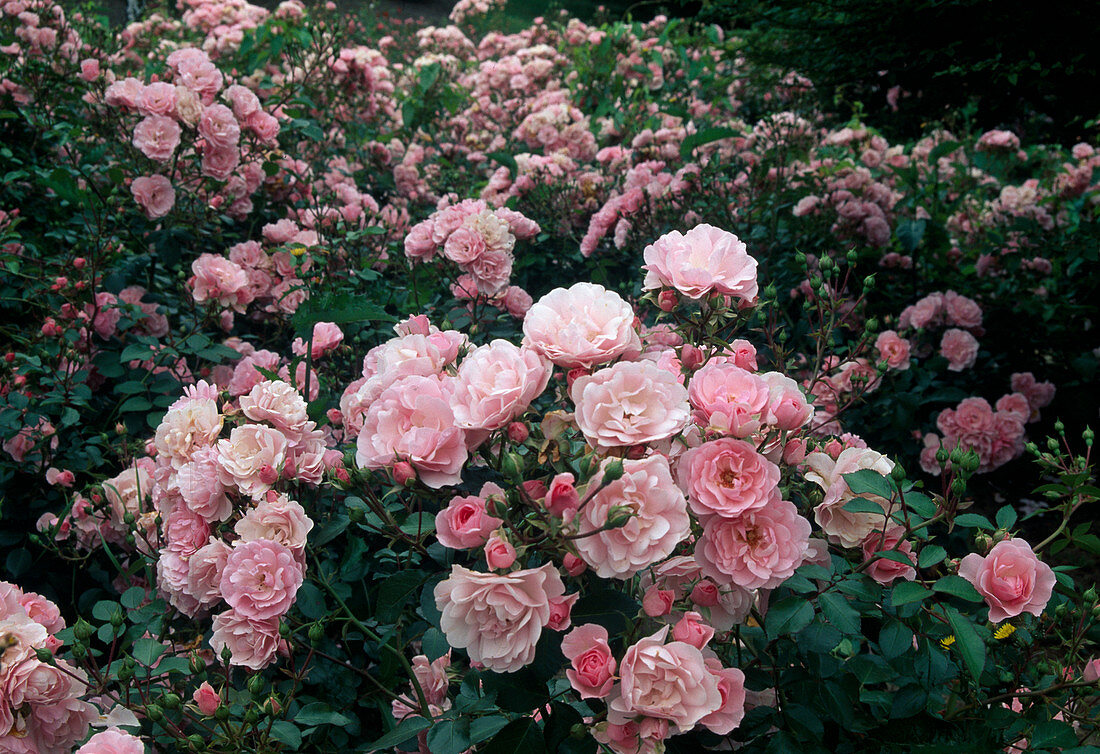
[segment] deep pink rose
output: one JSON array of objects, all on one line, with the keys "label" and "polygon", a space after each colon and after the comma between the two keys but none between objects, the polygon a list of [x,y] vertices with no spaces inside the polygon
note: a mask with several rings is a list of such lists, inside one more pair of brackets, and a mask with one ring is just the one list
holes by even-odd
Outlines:
[{"label": "deep pink rose", "polygon": [[[912,543],[903,540],[905,528],[890,524],[885,533],[880,529],[872,532],[863,540],[862,547],[864,562],[873,561],[865,572],[880,584],[888,585],[898,578],[905,580],[914,580],[916,576],[916,558],[912,551]],[[896,552],[907,557],[912,565],[908,565],[888,558],[875,557],[875,552],[886,551],[895,551],[896,547]]]},{"label": "deep pink rose", "polygon": [[556,474],[546,491],[543,504],[547,511],[557,517],[567,519],[571,518],[579,506],[579,494],[574,485],[575,480],[573,474],[568,472]]},{"label": "deep pink rose", "polygon": [[715,629],[705,623],[702,616],[698,612],[690,611],[683,615],[677,623],[673,626],[672,633],[674,640],[690,644],[701,650],[707,645],[714,635]]},{"label": "deep pink rose", "polygon": [[690,418],[690,408],[687,401],[687,392],[676,377],[652,362],[643,360],[636,362],[621,362],[574,380],[570,394],[576,406],[575,421],[589,443],[602,448],[630,446],[668,439],[685,428]]},{"label": "deep pink rose", "polygon": [[609,646],[607,629],[597,624],[584,624],[575,628],[563,637],[561,644],[561,650],[572,666],[566,670],[566,675],[572,686],[583,698],[605,698],[609,694],[615,679],[616,662]]},{"label": "deep pink rose", "polygon": [[458,550],[471,549],[484,545],[493,531],[503,523],[502,519],[490,515],[487,511],[487,500],[476,496],[457,496],[452,498],[447,507],[436,514],[435,521],[436,536],[445,547]]},{"label": "deep pink rose", "polygon": [[284,545],[270,540],[254,540],[247,542],[239,542],[228,557],[220,582],[220,588],[223,598],[241,617],[255,621],[275,619],[285,614],[293,605],[297,591],[303,581],[303,572],[292,551]]},{"label": "deep pink rose", "polygon": [[996,544],[985,558],[973,552],[963,558],[959,567],[959,575],[969,581],[984,598],[990,609],[989,621],[997,623],[1026,612],[1039,616],[1051,598],[1055,580],[1054,573],[1050,567],[1038,560],[1030,545],[1022,539],[1007,539]]}]

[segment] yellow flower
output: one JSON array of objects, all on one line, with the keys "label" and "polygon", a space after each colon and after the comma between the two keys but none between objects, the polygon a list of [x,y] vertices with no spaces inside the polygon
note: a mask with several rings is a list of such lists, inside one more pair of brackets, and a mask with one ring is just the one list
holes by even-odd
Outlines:
[{"label": "yellow flower", "polygon": [[998,640],[1003,640],[1008,638],[1016,631],[1016,627],[1010,623],[1004,623],[995,630],[994,634],[994,638]]},{"label": "yellow flower", "polygon": [[949,635],[940,640],[940,644],[942,648],[946,651],[954,644],[956,639],[954,635]]}]

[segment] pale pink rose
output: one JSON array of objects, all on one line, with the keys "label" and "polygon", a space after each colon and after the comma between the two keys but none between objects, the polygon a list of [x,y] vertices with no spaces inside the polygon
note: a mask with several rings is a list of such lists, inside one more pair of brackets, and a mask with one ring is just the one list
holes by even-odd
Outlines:
[{"label": "pale pink rose", "polygon": [[[337,324],[329,322],[317,322],[313,328],[311,358],[318,359],[336,349],[343,341],[344,335]],[[301,338],[296,338],[292,345],[292,352],[299,356],[305,356],[307,351],[307,343]]]},{"label": "pale pink rose", "polygon": [[1048,381],[1039,383],[1031,372],[1024,373],[1015,373],[1011,375],[1011,386],[1013,391],[1024,394],[1027,398],[1031,408],[1031,414],[1028,419],[1029,422],[1037,421],[1040,417],[1040,409],[1050,404],[1055,394],[1055,385]]},{"label": "pale pink rose", "polygon": [[1050,599],[1056,579],[1051,568],[1039,560],[1028,543],[1020,539],[1006,539],[996,544],[985,557],[972,552],[964,557],[959,566],[958,574],[971,583],[982,596],[989,607],[989,620],[995,624],[1026,612],[1039,617]]},{"label": "pale pink rose", "polygon": [[[873,561],[865,572],[880,584],[888,585],[898,578],[905,580],[914,580],[916,576],[916,558],[912,551],[912,544],[904,540],[905,528],[895,525],[888,525],[884,535],[881,529],[872,532],[863,540],[862,549],[864,562]],[[875,557],[875,552],[886,551],[893,551],[897,552],[907,557],[912,565],[908,565],[887,558]]]},{"label": "pale pink rose", "polygon": [[522,288],[514,285],[508,287],[503,294],[500,304],[510,315],[518,319],[523,319],[533,304],[533,298]]},{"label": "pale pink rose", "polygon": [[288,612],[303,581],[303,572],[292,551],[280,543],[269,540],[254,540],[236,543],[228,557],[220,582],[220,590],[223,598],[240,616],[255,621],[259,621],[278,618]]},{"label": "pale pink rose", "polygon": [[473,349],[461,362],[453,386],[453,408],[456,425],[466,430],[495,430],[501,428],[524,413],[532,401],[546,389],[553,367],[548,360],[532,349],[517,347],[506,340],[494,340],[490,344]]},{"label": "pale pink rose", "polygon": [[660,720],[655,718],[644,717],[637,721],[629,718],[620,724],[607,721],[601,722],[591,729],[593,738],[615,754],[664,754],[666,748],[663,741],[669,736],[669,725],[667,720]]},{"label": "pale pink rose", "polygon": [[953,328],[945,331],[942,337],[940,345],[940,354],[949,361],[948,370],[958,372],[973,366],[977,357],[979,346],[978,341],[968,331]]},{"label": "pale pink rose", "polygon": [[629,446],[667,439],[680,432],[689,422],[690,414],[686,390],[673,375],[648,361],[622,362],[575,380],[569,393],[576,405],[575,420],[588,442],[602,448]]},{"label": "pale pink rose", "polygon": [[277,138],[281,128],[278,118],[266,112],[260,111],[256,111],[249,115],[246,120],[245,124],[249,130],[253,132],[262,143],[269,146],[275,146],[277,143]]},{"label": "pale pink rose", "polygon": [[815,452],[807,455],[805,462],[808,468],[805,474],[806,479],[816,484],[825,491],[824,500],[814,509],[815,520],[832,541],[840,543],[843,547],[857,547],[872,531],[883,526],[888,500],[866,493],[860,496],[883,507],[883,513],[845,511],[844,505],[857,496],[850,491],[843,475],[863,469],[871,469],[884,476],[889,474],[895,465],[891,460],[871,449],[850,447],[841,451],[835,460],[825,453]]},{"label": "pale pink rose", "polygon": [[455,425],[450,388],[441,378],[409,376],[398,380],[384,390],[365,412],[357,443],[356,462],[360,468],[378,469],[388,467],[398,459],[407,460],[414,467],[425,484],[435,489],[460,482],[462,469],[468,457],[464,431]]},{"label": "pale pink rose", "polygon": [[277,481],[280,469],[286,456],[287,438],[278,430],[260,424],[244,424],[233,429],[228,439],[219,440],[217,446],[220,481],[227,486],[235,485],[241,493],[257,499]]},{"label": "pale pink rose", "polygon": [[714,636],[715,629],[705,623],[702,615],[697,612],[689,611],[682,616],[672,629],[672,633],[674,641],[681,641],[696,647],[702,651]]},{"label": "pale pink rose", "polygon": [[715,676],[707,669],[705,660],[700,650],[689,644],[679,641],[665,642],[669,629],[666,625],[656,633],[640,640],[626,651],[620,665],[621,678],[620,695],[611,699],[609,709],[612,717],[627,718],[642,715],[670,721],[681,732],[688,731],[702,719],[721,708],[722,699]]},{"label": "pale pink rose", "polygon": [[698,722],[716,735],[726,735],[738,726],[743,718],[745,711],[746,691],[744,686],[745,678],[741,670],[733,668],[723,668],[717,658],[709,657],[706,662],[708,670],[715,676],[722,702],[718,710],[706,716]]},{"label": "pale pink rose", "polygon": [[174,505],[162,524],[162,533],[169,547],[184,557],[188,557],[207,543],[210,536],[210,528],[206,521],[184,505]]},{"label": "pale pink rose", "polygon": [[688,450],[681,457],[677,466],[677,477],[680,487],[686,492],[691,510],[702,519],[714,515],[733,518],[746,511],[763,507],[779,499],[778,485],[780,478],[780,469],[756,451],[755,446],[746,441],[730,438],[721,438]]},{"label": "pale pink rose", "polygon": [[198,303],[214,301],[222,307],[232,307],[242,313],[243,308],[252,298],[249,288],[249,278],[247,272],[237,264],[219,255],[204,253],[192,262],[191,268],[194,275],[191,284],[193,298]]},{"label": "pale pink rose", "polygon": [[175,192],[171,182],[165,177],[161,175],[153,175],[135,178],[131,184],[132,194],[149,219],[155,219],[165,216],[174,206]]},{"label": "pale pink rose", "polygon": [[808,521],[799,515],[794,504],[784,500],[776,500],[764,508],[747,511],[735,519],[711,517],[705,525],[703,534],[695,547],[695,556],[704,574],[720,583],[732,583],[744,589],[775,588],[792,575],[801,564],[807,549],[811,527]]},{"label": "pale pink rose", "polygon": [[768,386],[769,395],[767,408],[763,418],[765,423],[785,431],[793,431],[809,423],[814,415],[814,408],[808,401],[796,381],[778,372],[766,372],[756,376]]},{"label": "pale pink rose", "polygon": [[136,105],[138,112],[145,116],[153,115],[172,116],[176,110],[176,90],[173,85],[165,82],[155,82],[145,86],[137,100]]},{"label": "pale pink rose", "polygon": [[239,400],[239,406],[245,416],[257,422],[266,421],[280,431],[291,444],[295,444],[307,427],[308,419],[306,402],[293,386],[281,380],[266,380],[255,385],[247,395],[242,395]]},{"label": "pale pink rose", "polygon": [[547,563],[540,568],[514,571],[504,575],[479,573],[454,565],[449,577],[434,588],[436,606],[442,613],[440,624],[449,644],[467,651],[471,660],[497,672],[513,672],[529,664],[534,658],[536,646],[543,629],[550,620],[550,600],[564,595],[564,585],[552,564]]},{"label": "pale pink rose", "polygon": [[188,508],[209,522],[222,521],[228,518],[233,509],[232,501],[227,497],[225,485],[221,483],[216,449],[208,447],[193,450],[190,460],[180,466],[177,475],[177,484],[180,494]]},{"label": "pale pink rose", "polygon": [[199,134],[211,145],[218,148],[229,148],[236,147],[240,137],[240,127],[231,109],[219,103],[205,107],[197,127]]},{"label": "pale pink rose", "polygon": [[160,115],[153,115],[145,118],[135,127],[132,143],[148,158],[158,162],[167,162],[172,156],[180,141],[180,126],[173,118]]},{"label": "pale pink rose", "polygon": [[238,85],[231,85],[226,90],[224,95],[231,105],[234,116],[239,120],[245,119],[255,112],[259,111],[261,107],[259,99],[254,92],[246,87]]},{"label": "pale pink rose", "polygon": [[236,146],[222,147],[207,143],[202,150],[202,157],[201,170],[202,174],[220,181],[228,181],[236,172],[240,162],[240,151]]},{"label": "pale pink rose", "polygon": [[1026,396],[1021,393],[1016,392],[1002,396],[996,403],[995,406],[998,412],[1003,412],[1012,414],[1016,416],[1020,422],[1026,422],[1030,419],[1031,413],[1031,406]]},{"label": "pale pink rose", "polygon": [[[575,534],[600,530],[612,518],[629,516],[624,525],[574,540],[579,555],[600,577],[625,579],[670,555],[677,544],[688,536],[690,528],[686,499],[672,479],[667,459],[659,454],[644,459],[623,461],[623,475],[583,502],[580,509],[569,525],[570,532]],[[606,467],[612,460],[605,460],[588,485],[591,490],[600,489]]]},{"label": "pale pink rose", "polygon": [[675,593],[671,590],[660,589],[655,585],[650,587],[645,591],[642,602],[643,612],[651,617],[657,617],[670,614],[675,600]]},{"label": "pale pink rose", "polygon": [[466,267],[475,279],[475,284],[479,293],[490,296],[498,294],[507,287],[513,269],[514,259],[510,252],[489,247]]},{"label": "pale pink rose", "polygon": [[154,443],[159,457],[169,459],[176,469],[189,461],[194,452],[199,448],[211,446],[220,434],[223,424],[223,418],[218,409],[216,401],[210,398],[199,398],[173,404],[166,413],[156,430]]},{"label": "pale pink rose", "polygon": [[58,606],[50,600],[35,592],[24,592],[18,599],[18,604],[31,620],[43,626],[52,635],[65,628],[65,620],[61,615]]},{"label": "pale pink rose", "polygon": [[568,520],[572,518],[580,504],[579,495],[574,485],[575,479],[572,473],[564,472],[554,476],[544,496],[543,505],[551,515]]},{"label": "pale pink rose", "polygon": [[879,359],[886,362],[889,368],[901,371],[907,370],[910,365],[910,342],[906,339],[901,337],[893,330],[885,330],[876,338],[875,347],[879,353]]},{"label": "pale pink rose", "polygon": [[546,626],[549,630],[562,631],[569,629],[571,625],[571,611],[574,605],[579,598],[579,592],[574,594],[561,596],[549,599],[550,609],[550,617]]},{"label": "pale pink rose", "polygon": [[630,305],[614,292],[592,283],[578,283],[567,289],[557,288],[534,303],[525,316],[523,327],[525,345],[539,351],[556,364],[565,368],[590,367],[624,356],[630,357],[641,353],[640,337],[634,327],[635,314]]},{"label": "pale pink rose", "polygon": [[222,598],[220,585],[221,577],[232,549],[227,543],[220,539],[211,538],[209,542],[194,552],[187,560],[186,585],[186,593],[196,600],[201,607],[208,608],[218,603]]},{"label": "pale pink rose", "polygon": [[99,61],[92,58],[81,60],[80,66],[81,70],[80,75],[81,79],[87,82],[92,82],[99,78],[101,70]]},{"label": "pale pink rose", "polygon": [[49,467],[46,471],[45,476],[46,482],[52,486],[59,486],[71,488],[75,482],[75,476],[73,472],[69,470],[61,470],[54,467]]},{"label": "pale pink rose", "polygon": [[176,94],[176,105],[175,116],[183,123],[192,128],[196,126],[202,114],[203,105],[200,96],[193,91],[177,84],[175,88]]},{"label": "pale pink rose", "polygon": [[481,256],[487,249],[484,237],[475,229],[464,227],[460,227],[450,234],[444,243],[443,252],[444,257],[460,265],[469,265]]},{"label": "pale pink rose", "polygon": [[75,754],[145,754],[145,745],[140,739],[116,727],[111,727],[94,735],[82,746],[77,750]]},{"label": "pale pink rose", "polygon": [[262,620],[250,620],[232,609],[214,616],[212,624],[213,634],[210,639],[210,644],[218,658],[227,647],[231,653],[230,664],[259,670],[274,662],[281,640],[279,633],[279,617]]},{"label": "pale pink rose", "polygon": [[899,318],[899,325],[903,330],[910,326],[917,329],[921,329],[941,323],[944,310],[944,299],[942,293],[934,293],[928,295],[904,310]]},{"label": "pale pink rose", "polygon": [[137,102],[144,88],[144,83],[136,78],[129,77],[120,81],[116,81],[110,84],[105,91],[105,102],[112,107],[136,108]]},{"label": "pale pink rose", "polygon": [[689,298],[698,300],[713,292],[735,297],[742,302],[753,303],[758,295],[756,260],[748,255],[745,244],[731,233],[703,223],[683,234],[676,230],[664,235],[644,249],[645,271],[644,290],[657,290],[663,287],[671,287]]},{"label": "pale pink rose", "polygon": [[760,377],[733,364],[710,362],[705,365],[692,376],[688,384],[688,396],[692,406],[696,409],[696,421],[723,433],[732,434],[738,437],[746,437],[756,432],[766,416],[771,394],[768,384]]},{"label": "pale pink rose", "polygon": [[415,261],[428,261],[435,256],[438,246],[433,237],[433,224],[431,220],[425,220],[412,227],[406,236],[404,242],[405,253],[408,258]]},{"label": "pale pink rose", "polygon": [[282,544],[299,557],[303,556],[309,533],[315,525],[300,504],[285,495],[270,492],[236,523],[234,530],[244,542],[259,540],[269,540]]},{"label": "pale pink rose", "polygon": [[615,672],[617,665],[608,643],[608,632],[604,627],[597,624],[584,624],[575,628],[563,637],[561,644],[562,653],[572,666],[566,670],[566,675],[572,687],[580,694],[581,698],[606,698],[610,692],[615,680]]},{"label": "pale pink rose", "polygon": [[945,313],[949,322],[960,328],[973,329],[981,326],[983,318],[982,308],[974,300],[951,291],[946,291],[943,295]]},{"label": "pale pink rose", "polygon": [[447,506],[436,514],[435,521],[436,536],[445,547],[458,550],[472,549],[484,545],[488,540],[491,533],[503,523],[502,519],[490,515],[487,511],[487,500],[477,496],[456,496],[451,499]]},{"label": "pale pink rose", "polygon": [[1100,680],[1100,658],[1095,658],[1085,664],[1082,673],[1082,677],[1085,682],[1096,683]]},{"label": "pale pink rose", "polygon": [[221,699],[217,691],[205,680],[195,691],[192,696],[193,701],[197,706],[200,714],[208,717],[213,715],[221,703]]},{"label": "pale pink rose", "polygon": [[516,550],[509,541],[501,536],[499,532],[495,532],[490,535],[485,543],[484,552],[488,568],[495,570],[502,570],[510,568],[516,560]]},{"label": "pale pink rose", "polygon": [[130,513],[137,517],[141,515],[145,503],[153,492],[153,479],[148,467],[135,461],[135,464],[118,475],[103,482],[104,495],[110,507],[111,522],[117,530],[124,532],[127,528],[124,522],[126,514]]}]

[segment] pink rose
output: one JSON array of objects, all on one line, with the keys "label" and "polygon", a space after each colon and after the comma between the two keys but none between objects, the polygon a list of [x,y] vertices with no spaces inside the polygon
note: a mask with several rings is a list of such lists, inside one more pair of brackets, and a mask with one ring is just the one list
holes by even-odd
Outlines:
[{"label": "pink rose", "polygon": [[778,372],[766,372],[756,376],[768,387],[769,395],[767,408],[763,418],[765,423],[784,431],[793,431],[807,425],[814,416],[814,408],[807,400],[805,395],[794,380]]},{"label": "pink rose", "polygon": [[212,147],[227,149],[236,147],[240,137],[240,127],[232,111],[224,105],[214,104],[204,108],[197,127],[199,133]]},{"label": "pink rose", "polygon": [[269,540],[254,540],[236,543],[228,558],[220,582],[220,588],[223,598],[241,617],[255,621],[261,621],[279,618],[289,611],[294,602],[297,591],[303,581],[303,572],[292,551],[282,544]]},{"label": "pink rose", "polygon": [[1085,664],[1082,673],[1082,677],[1085,682],[1096,683],[1100,680],[1100,658],[1095,658]]},{"label": "pink rose", "polygon": [[981,326],[983,317],[982,309],[974,300],[951,291],[947,291],[943,295],[944,306],[947,317],[950,322],[960,328],[973,329]]},{"label": "pink rose", "polygon": [[675,600],[675,593],[671,590],[661,589],[654,585],[648,588],[644,594],[642,604],[643,612],[650,617],[657,617],[670,614]]},{"label": "pink rose", "polygon": [[113,726],[94,735],[82,746],[77,750],[75,754],[144,754],[145,746],[140,739]]},{"label": "pink rose", "polygon": [[[677,544],[688,536],[690,530],[686,499],[672,479],[667,458],[659,454],[644,459],[623,461],[623,476],[584,501],[568,528],[574,534],[599,530],[611,520],[626,518],[624,525],[574,540],[579,555],[600,577],[624,579],[670,555]],[[600,489],[606,468],[612,461],[607,459],[589,483],[589,490]]]},{"label": "pink rose", "polygon": [[[319,322],[314,325],[312,333],[312,345],[311,358],[317,359],[334,350],[342,343],[345,336],[337,324],[329,322]],[[295,355],[302,356],[306,355],[307,349],[307,343],[301,338],[295,338],[292,345],[292,351]]]},{"label": "pink rose", "polygon": [[701,650],[705,648],[714,635],[714,628],[706,624],[700,614],[692,610],[683,615],[673,627],[672,631],[673,639],[687,643]]},{"label": "pink rose", "polygon": [[230,664],[247,667],[253,670],[260,670],[273,662],[282,640],[279,634],[279,618],[252,620],[232,609],[214,616],[213,621],[213,634],[210,640],[210,645],[219,657],[227,647],[231,652]]},{"label": "pink rose", "polygon": [[886,362],[889,368],[901,371],[909,369],[910,343],[907,339],[902,338],[893,330],[887,330],[879,334],[875,342],[875,347],[879,353],[879,359]]},{"label": "pink rose", "polygon": [[447,507],[435,515],[435,533],[441,544],[451,549],[462,550],[480,547],[486,543],[491,533],[503,523],[502,519],[494,517],[487,512],[487,500],[476,496],[456,496],[451,499]]},{"label": "pink rose", "polygon": [[81,79],[87,82],[91,82],[96,80],[100,76],[101,72],[99,61],[95,59],[89,58],[81,61],[80,65],[81,71],[80,75]]},{"label": "pink rose", "polygon": [[582,698],[604,698],[608,696],[615,680],[616,661],[609,647],[607,630],[598,624],[584,624],[575,628],[563,637],[561,644],[562,654],[571,662],[571,667],[566,670],[566,675],[574,690],[578,692]]},{"label": "pink rose", "polygon": [[687,392],[675,375],[647,360],[635,362],[622,362],[575,380],[569,392],[576,405],[575,420],[588,442],[602,448],[628,446],[664,440],[683,430],[690,418]]},{"label": "pink rose", "polygon": [[165,216],[174,206],[175,192],[171,182],[165,177],[160,175],[136,177],[131,184],[131,192],[149,219],[155,219]]},{"label": "pink rose", "polygon": [[744,716],[746,696],[744,673],[738,669],[722,667],[716,658],[707,658],[707,668],[715,676],[722,701],[719,709],[701,719],[699,723],[717,735],[726,735],[739,725]]},{"label": "pink rose", "polygon": [[466,649],[472,661],[480,663],[496,672],[513,672],[530,663],[534,658],[536,645],[543,629],[550,620],[550,600],[564,595],[564,586],[554,566],[548,563],[539,568],[512,572],[504,575],[478,573],[454,564],[450,577],[437,585],[434,592],[437,608],[442,612],[441,627],[451,647]]},{"label": "pink rose", "polygon": [[733,519],[711,517],[705,525],[703,534],[696,544],[695,557],[705,575],[721,583],[732,583],[744,589],[775,588],[792,575],[801,564],[807,549],[811,528],[809,522],[799,515],[793,503],[777,499],[764,508],[750,510]]},{"label": "pink rose", "polygon": [[460,265],[469,265],[485,253],[487,247],[483,237],[476,229],[461,227],[452,232],[444,244],[443,255],[448,259]]},{"label": "pink rose", "polygon": [[595,284],[581,282],[567,289],[558,288],[545,295],[531,306],[523,320],[524,344],[542,353],[557,365],[567,368],[583,367],[588,368],[624,356],[640,354],[641,348],[640,338],[634,327],[635,313],[628,303],[615,293]]},{"label": "pink rose", "polygon": [[233,429],[228,439],[219,440],[217,445],[219,472],[222,483],[229,486],[235,485],[240,492],[256,499],[273,486],[286,456],[287,438],[278,430],[260,424],[244,424]]},{"label": "pink rose", "polygon": [[680,487],[686,492],[691,510],[702,518],[714,515],[734,517],[748,510],[764,507],[779,498],[778,485],[780,477],[780,468],[757,452],[751,443],[731,438],[721,438],[686,451],[678,461],[677,476]]},{"label": "pink rose", "polygon": [[824,452],[815,452],[807,455],[805,462],[808,468],[805,474],[807,480],[816,484],[825,491],[824,500],[814,509],[815,519],[830,539],[846,547],[856,547],[873,531],[883,525],[887,503],[886,499],[865,493],[860,496],[883,507],[883,513],[845,511],[844,506],[855,497],[844,480],[844,475],[863,469],[871,469],[884,476],[890,473],[894,465],[890,459],[870,449],[850,447],[842,450],[835,460]]},{"label": "pink rose", "polygon": [[240,397],[239,406],[246,417],[257,422],[266,421],[282,433],[292,445],[300,440],[308,422],[307,406],[305,401],[293,386],[281,380],[265,380],[252,387],[249,393]]},{"label": "pink rose", "polygon": [[696,410],[696,421],[720,432],[746,438],[757,431],[766,415],[771,396],[769,386],[762,378],[731,363],[709,362],[693,375],[688,384],[688,394],[691,404]]},{"label": "pink rose", "polygon": [[167,162],[173,154],[180,141],[180,128],[178,123],[171,117],[160,115],[153,115],[145,118],[135,127],[133,138],[133,144],[147,157],[158,162]]},{"label": "pink rose", "polygon": [[978,341],[968,331],[952,328],[944,332],[940,345],[940,354],[949,361],[948,370],[958,372],[973,366],[977,357],[979,346]]},{"label": "pink rose", "polygon": [[[872,561],[866,572],[872,578],[881,584],[888,585],[898,578],[905,580],[914,580],[916,576],[916,559],[910,542],[902,540],[906,531],[902,526],[889,525],[884,534],[881,529],[872,532],[863,540],[862,547],[864,562]],[[912,565],[908,565],[886,558],[876,557],[875,553],[881,551],[895,551],[907,557]]]},{"label": "pink rose", "polygon": [[205,716],[212,716],[221,704],[221,699],[218,693],[208,682],[204,681],[195,691],[192,696],[192,699],[197,706],[201,714]]},{"label": "pink rose", "polygon": [[278,119],[274,116],[266,112],[261,111],[257,111],[250,114],[247,118],[245,124],[263,144],[270,146],[275,146],[277,142],[277,138],[281,127]]},{"label": "pink rose", "polygon": [[211,607],[222,599],[220,584],[222,574],[232,549],[227,543],[220,539],[211,538],[209,542],[194,552],[188,559],[186,565],[186,585],[181,585],[181,590],[198,602],[201,607]]},{"label": "pink rose", "polygon": [[713,292],[735,297],[743,302],[755,302],[758,293],[756,260],[747,254],[746,245],[731,233],[703,223],[684,234],[673,230],[644,249],[645,271],[644,290],[658,290],[663,287],[671,287],[689,298],[698,300]]},{"label": "pink rose", "polygon": [[221,147],[213,144],[206,144],[202,151],[202,157],[201,170],[202,174],[220,181],[227,181],[235,174],[240,162],[240,152],[236,146]]},{"label": "pink rose", "polygon": [[219,255],[204,253],[192,262],[191,267],[194,277],[190,283],[193,297],[198,304],[213,300],[223,307],[231,307],[243,313],[244,307],[252,298],[249,288],[249,277],[245,270],[237,264]]},{"label": "pink rose", "polygon": [[428,261],[434,256],[439,246],[433,237],[433,225],[431,220],[425,220],[412,227],[406,236],[404,242],[405,255],[411,260]]},{"label": "pink rose", "polygon": [[166,82],[154,82],[144,87],[136,103],[139,113],[146,116],[152,115],[171,116],[176,112],[176,90],[174,86]]},{"label": "pink rose", "polygon": [[565,519],[571,519],[579,506],[579,494],[574,485],[575,480],[572,473],[566,472],[555,475],[547,489],[544,500],[544,506],[551,515]]},{"label": "pink rose", "polygon": [[269,491],[266,496],[245,514],[234,526],[234,530],[243,542],[259,540],[270,540],[286,547],[300,559],[303,558],[309,532],[313,529],[314,524],[300,504],[286,496]]},{"label": "pink rose", "polygon": [[488,537],[485,543],[484,550],[487,564],[490,569],[497,570],[504,570],[510,568],[516,560],[516,550],[507,539],[495,532]]},{"label": "pink rose", "polygon": [[984,598],[990,609],[989,622],[997,623],[1026,612],[1036,616],[1040,615],[1050,599],[1055,582],[1055,577],[1051,567],[1039,561],[1028,543],[1020,539],[1006,539],[996,544],[985,558],[973,552],[963,558],[959,567],[959,575],[971,583]]},{"label": "pink rose", "polygon": [[721,708],[722,699],[715,676],[707,669],[705,660],[700,650],[689,644],[678,641],[664,643],[669,630],[667,625],[656,633],[639,641],[627,650],[620,665],[621,679],[620,695],[609,702],[609,720],[616,723],[618,718],[630,718],[639,714],[670,721],[682,732],[688,731],[703,718]]},{"label": "pink rose", "polygon": [[234,116],[239,120],[243,120],[255,112],[259,111],[261,106],[258,98],[254,92],[246,87],[238,85],[232,85],[225,90],[225,96],[230,102]]},{"label": "pink rose", "polygon": [[481,294],[489,296],[497,295],[507,286],[511,276],[514,260],[511,252],[494,248],[488,248],[475,259],[466,267],[474,277],[477,290]]},{"label": "pink rose", "polygon": [[533,349],[517,347],[506,340],[494,340],[490,344],[473,349],[460,363],[453,387],[453,408],[456,425],[466,430],[493,430],[500,429],[526,411],[531,402],[546,389],[552,369],[551,363]]},{"label": "pink rose", "polygon": [[549,630],[562,631],[569,629],[571,624],[571,611],[574,605],[579,598],[579,593],[575,593],[549,599],[550,609],[550,617],[546,626]]}]

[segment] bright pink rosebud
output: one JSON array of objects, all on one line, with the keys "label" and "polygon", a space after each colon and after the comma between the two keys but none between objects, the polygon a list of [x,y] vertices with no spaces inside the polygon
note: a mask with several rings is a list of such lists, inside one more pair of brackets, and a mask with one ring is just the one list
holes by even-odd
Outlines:
[{"label": "bright pink rosebud", "polygon": [[75,269],[79,270],[84,268],[86,264],[86,260],[82,257],[77,257],[72,260],[72,265]]},{"label": "bright pink rosebud", "polygon": [[671,290],[663,290],[658,295],[657,300],[657,304],[660,309],[665,312],[670,312],[674,310],[678,304],[678,298],[675,292]]},{"label": "bright pink rosebud", "polygon": [[507,434],[511,442],[517,444],[525,443],[529,436],[529,430],[526,424],[518,421],[514,421],[507,425]]},{"label": "bright pink rosebud", "polygon": [[204,681],[196,690],[192,697],[200,712],[205,716],[213,716],[221,702],[220,696],[209,683]]},{"label": "bright pink rosebud", "polygon": [[575,478],[571,473],[566,472],[556,475],[551,482],[545,497],[544,506],[552,515],[568,520],[572,518],[579,505],[579,495],[574,486]]},{"label": "bright pink rosebud", "polygon": [[544,498],[548,492],[547,486],[540,480],[526,480],[521,485],[524,491],[531,500],[536,502]]},{"label": "bright pink rosebud", "polygon": [[686,344],[682,347],[680,356],[681,362],[684,368],[690,371],[695,369],[703,363],[704,357],[702,350],[695,346]]},{"label": "bright pink rosebud", "polygon": [[585,624],[575,628],[562,639],[561,648],[562,652],[571,663],[571,668],[565,672],[573,688],[584,698],[603,698],[609,694],[614,684],[616,662],[609,647],[607,629],[596,624]]},{"label": "bright pink rosebud", "polygon": [[569,629],[571,625],[571,611],[573,606],[579,597],[579,593],[575,593],[570,595],[563,595],[549,600],[550,610],[550,617],[546,628],[557,631],[563,631]]},{"label": "bright pink rosebud", "polygon": [[570,576],[576,577],[583,573],[587,568],[587,564],[577,556],[567,552],[563,558],[563,567]]},{"label": "bright pink rosebud", "polygon": [[675,596],[673,591],[660,589],[656,586],[651,586],[645,593],[642,604],[644,613],[651,617],[657,617],[669,614],[672,608]]},{"label": "bright pink rosebud", "polygon": [[567,387],[571,392],[574,381],[579,378],[589,374],[588,370],[582,367],[579,367],[568,370],[566,377],[567,383]]},{"label": "bright pink rosebud", "polygon": [[272,485],[278,480],[279,474],[277,469],[270,464],[264,464],[259,471],[259,479],[262,484],[267,485]]},{"label": "bright pink rosebud", "polygon": [[713,607],[717,605],[719,601],[719,592],[716,584],[708,579],[702,579],[693,587],[690,597],[691,601],[696,605],[703,607]]},{"label": "bright pink rosebud", "polygon": [[394,480],[398,485],[405,486],[416,479],[416,473],[411,464],[405,461],[399,461],[394,464],[393,469]]},{"label": "bright pink rosebud", "polygon": [[513,546],[497,532],[493,532],[485,543],[485,558],[490,569],[501,570],[509,568],[516,561],[516,552]]},{"label": "bright pink rosebud", "polygon": [[683,641],[701,650],[706,646],[715,633],[714,628],[702,622],[702,616],[698,613],[693,611],[685,614],[674,626],[672,632],[674,641]]}]

